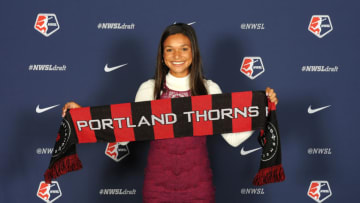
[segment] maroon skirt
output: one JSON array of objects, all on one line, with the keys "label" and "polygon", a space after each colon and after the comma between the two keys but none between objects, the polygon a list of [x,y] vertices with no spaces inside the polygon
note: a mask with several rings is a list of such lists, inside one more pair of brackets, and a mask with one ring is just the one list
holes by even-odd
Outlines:
[{"label": "maroon skirt", "polygon": [[[206,143],[206,137],[187,137],[171,139],[157,140],[151,141],[148,158],[147,167],[145,170],[145,177],[143,191],[143,198],[144,202],[170,202],[174,203],[195,202],[215,202],[215,189],[212,180],[212,176]],[[190,91],[175,91],[170,89],[165,86],[161,99],[188,96],[190,96]]]}]

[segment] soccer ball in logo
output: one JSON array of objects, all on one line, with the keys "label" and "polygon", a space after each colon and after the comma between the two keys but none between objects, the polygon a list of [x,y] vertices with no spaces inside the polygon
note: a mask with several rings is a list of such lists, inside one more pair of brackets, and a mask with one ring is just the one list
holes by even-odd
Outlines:
[{"label": "soccer ball in logo", "polygon": [[37,192],[37,196],[41,199],[48,203],[52,203],[53,202],[62,196],[62,194],[59,185],[57,181],[52,181],[51,184],[48,184],[44,182],[46,181],[41,181]]},{"label": "soccer ball in logo", "polygon": [[121,160],[130,154],[129,150],[127,145],[122,145],[119,143],[115,142],[113,143],[108,143],[106,148],[105,151],[105,155],[106,155],[112,159],[117,162],[121,161]]},{"label": "soccer ball in logo", "polygon": [[328,181],[312,181],[310,184],[307,194],[308,196],[317,202],[320,203],[324,201],[329,198],[332,194]]},{"label": "soccer ball in logo", "polygon": [[37,15],[36,21],[34,26],[35,30],[39,31],[42,34],[47,37],[51,35],[55,32],[60,28],[56,15],[54,14],[41,13]]},{"label": "soccer ball in logo", "polygon": [[316,36],[320,38],[324,37],[326,35],[332,31],[333,29],[330,19],[331,18],[327,15],[313,15],[310,21],[310,23],[308,29],[311,32]]},{"label": "soccer ball in logo", "polygon": [[263,60],[259,57],[244,57],[240,70],[241,74],[242,73],[251,79],[254,79],[260,75],[265,71],[262,61]]}]

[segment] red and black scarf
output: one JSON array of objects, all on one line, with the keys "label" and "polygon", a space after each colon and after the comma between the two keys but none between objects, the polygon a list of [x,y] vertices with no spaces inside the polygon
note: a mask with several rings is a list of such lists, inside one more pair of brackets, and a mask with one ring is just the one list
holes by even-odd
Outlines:
[{"label": "red and black scarf", "polygon": [[281,161],[280,139],[274,103],[269,102],[263,91],[249,91],[220,94],[196,96],[179,98],[117,104],[103,106],[79,108],[69,110],[61,123],[49,167],[45,173],[45,180],[48,184],[53,179],[68,172],[81,169],[82,165],[76,153],[76,144],[84,143],[105,142],[141,141],[148,140],[167,139],[188,136],[202,136],[226,133],[231,133],[255,130],[260,130],[259,142],[263,149],[261,157],[260,169],[253,181],[253,185],[261,185],[269,183],[283,181],[285,177]]}]

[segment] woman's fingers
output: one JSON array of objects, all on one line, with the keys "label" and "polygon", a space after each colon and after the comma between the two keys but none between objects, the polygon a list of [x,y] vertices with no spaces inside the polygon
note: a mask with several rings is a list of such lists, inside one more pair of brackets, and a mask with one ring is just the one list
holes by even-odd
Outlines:
[{"label": "woman's fingers", "polygon": [[67,102],[62,109],[62,117],[64,117],[68,109],[78,108],[82,107],[80,105],[74,102]]},{"label": "woman's fingers", "polygon": [[68,108],[68,103],[66,103],[62,109],[62,117],[64,117]]},{"label": "woman's fingers", "polygon": [[266,93],[266,94],[271,102],[274,102],[277,106],[278,100],[276,96],[276,94],[274,90],[275,89],[273,89],[269,87],[267,87],[265,91]]}]

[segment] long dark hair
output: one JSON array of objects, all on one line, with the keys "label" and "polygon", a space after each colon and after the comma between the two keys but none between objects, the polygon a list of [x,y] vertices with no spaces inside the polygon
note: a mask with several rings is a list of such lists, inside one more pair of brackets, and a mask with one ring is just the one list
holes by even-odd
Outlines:
[{"label": "long dark hair", "polygon": [[163,33],[158,47],[157,61],[155,77],[154,99],[160,99],[160,93],[163,87],[165,79],[166,74],[169,72],[169,68],[165,64],[163,58],[163,50],[164,52],[163,45],[164,41],[171,35],[178,34],[182,34],[188,37],[191,43],[192,55],[192,63],[189,68],[190,76],[190,84],[191,95],[206,95],[207,93],[206,87],[205,87],[202,67],[202,63],[199,49],[196,34],[194,29],[189,25],[182,23],[177,23],[169,26],[165,29]]}]

